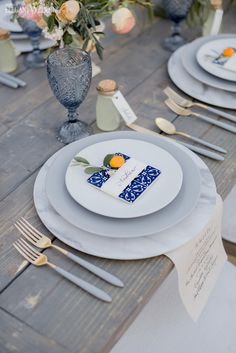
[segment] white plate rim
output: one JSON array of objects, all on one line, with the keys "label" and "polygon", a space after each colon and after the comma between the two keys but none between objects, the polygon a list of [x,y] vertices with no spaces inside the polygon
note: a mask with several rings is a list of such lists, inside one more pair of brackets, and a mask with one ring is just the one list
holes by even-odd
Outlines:
[{"label": "white plate rim", "polygon": [[[78,232],[78,229],[63,219],[52,207],[47,200],[46,193],[44,190],[45,196],[42,192],[39,182],[41,182],[41,176],[43,173],[47,174],[48,167],[47,165],[53,157],[52,155],[47,162],[43,165],[38,174],[34,186],[34,204],[39,217],[46,227],[59,239],[66,244],[82,252],[90,255],[108,259],[119,260],[134,260],[155,257],[172,250],[184,244],[182,243],[170,248],[167,247],[166,242],[160,241],[160,234],[154,235],[150,237],[141,237],[135,240],[135,244],[141,243],[138,250],[134,251],[133,249],[134,239],[129,239],[124,240],[115,238],[105,238],[101,237],[97,240],[96,236],[92,234]],[[211,196],[206,198],[208,202],[212,199],[211,206],[211,212],[216,203],[216,189],[213,177],[205,163],[196,155],[187,150],[186,152],[191,154],[192,157],[201,169],[205,169],[204,173],[208,173],[211,180],[213,191],[215,195],[214,201]],[[202,183],[202,195],[208,195],[203,189],[206,183]],[[196,206],[189,217],[196,211],[197,206]],[[202,208],[206,207],[206,203],[202,203]],[[54,223],[53,225],[51,216],[54,217]],[[192,226],[187,234],[189,235],[192,229]],[[45,205],[44,196],[46,199],[47,204]],[[178,225],[174,228],[176,233]],[[156,243],[157,239],[159,242],[158,246]],[[190,241],[189,237],[185,242]],[[169,231],[173,231],[173,226]],[[71,228],[68,230],[67,225]],[[111,251],[114,249],[115,253]],[[124,250],[125,250],[129,253],[127,254]]]},{"label": "white plate rim", "polygon": [[[213,75],[222,79],[234,82],[236,82],[236,73],[221,69],[221,68],[216,65],[215,65],[210,62],[206,63],[204,59],[204,57],[206,54],[207,49],[209,49],[209,46],[220,42],[224,43],[225,39],[217,39],[208,42],[202,45],[198,50],[196,54],[196,58],[198,62],[199,65],[206,71]],[[234,39],[235,43],[236,41],[236,35],[235,38],[230,38],[227,40]]]},{"label": "white plate rim", "polygon": [[[222,89],[231,92],[236,93],[236,86],[233,81],[224,80],[218,77],[212,75],[204,70],[198,63],[196,57],[196,53],[201,45],[206,43],[212,39],[215,38],[230,38],[234,36],[233,34],[220,34],[222,35],[210,36],[196,39],[192,42],[184,46],[184,49],[181,54],[181,61],[184,68],[191,76],[202,83],[218,89]],[[186,60],[186,55],[192,55],[192,57],[188,59],[190,60]],[[194,59],[195,64],[190,62]],[[192,49],[192,54],[188,52]]]},{"label": "white plate rim", "polygon": [[[75,201],[90,211],[107,217],[118,218],[122,219],[140,217],[156,212],[163,208],[173,201],[179,192],[181,188],[183,180],[183,174],[182,169],[179,163],[170,153],[159,147],[144,141],[123,139],[118,139],[114,140],[108,140],[99,142],[89,146],[88,146],[78,153],[82,156],[90,149],[97,149],[105,144],[108,144],[110,149],[110,145],[119,144],[122,148],[115,147],[124,153],[130,155],[126,150],[129,144],[134,145],[138,145],[136,154],[145,148],[145,152],[149,155],[152,153],[159,157],[154,162],[146,158],[146,164],[152,165],[161,170],[162,174],[157,178],[159,178],[144,195],[140,196],[140,200],[138,200],[133,204],[124,203],[123,201],[116,199],[92,187],[85,182],[88,176],[85,175],[81,181],[82,171],[77,169],[78,175],[78,185],[82,185],[81,187],[82,193],[74,189],[75,166],[71,166],[71,162],[70,162],[65,175],[65,182],[68,192]],[[164,191],[165,184],[169,181],[170,186],[172,189],[172,196],[165,194],[167,197],[165,201],[154,206],[153,198],[155,197],[161,201],[160,189]],[[163,163],[160,159],[161,156],[170,163],[171,163],[175,170],[170,175],[166,174],[167,181],[164,179],[162,163]],[[173,188],[171,181],[173,174],[176,179],[176,184]],[[93,201],[93,197],[98,199],[100,196],[100,201],[95,203]],[[84,186],[86,189],[87,194],[84,198]],[[89,160],[92,159],[86,155],[85,158]],[[138,159],[137,154],[134,158]]]},{"label": "white plate rim", "polygon": [[[227,96],[232,94],[232,98],[233,104],[225,103],[225,99],[222,98],[223,91],[213,87],[204,84],[194,78],[185,70],[179,57],[181,51],[185,47],[181,47],[175,51],[171,56],[168,61],[168,66],[167,64],[168,72],[169,76],[173,83],[181,90],[189,96],[198,100],[205,103],[218,107],[222,108],[236,110],[236,93],[230,92],[226,92]],[[191,81],[192,85],[202,85],[202,90],[205,89],[204,94],[202,95],[189,91],[189,84],[185,86],[186,77],[182,77],[181,82],[176,79],[176,68],[174,71],[172,67],[173,60],[178,61],[178,69],[182,71],[182,75],[186,75]],[[212,101],[207,94],[209,91],[214,93],[218,95],[218,99]],[[219,104],[220,98],[222,103]]]},{"label": "white plate rim", "polygon": [[[119,220],[119,227],[115,226],[115,232],[113,228],[114,235],[111,230],[109,222],[110,222],[109,218],[94,214],[97,217],[99,217],[102,224],[102,231],[98,229],[98,218],[96,221],[96,228],[92,224],[93,229],[91,229],[91,220],[89,224],[90,229],[88,231],[88,226],[81,225],[81,218],[77,218],[77,213],[76,216],[76,220],[71,218],[71,212],[66,209],[67,215],[65,215],[65,209],[61,212],[61,204],[55,204],[55,200],[52,199],[52,195],[49,194],[49,190],[51,193],[56,184],[54,182],[54,175],[52,172],[52,184],[48,185],[48,177],[46,183],[46,189],[47,195],[53,207],[62,217],[66,219],[70,218],[69,222],[73,224],[77,227],[95,234],[103,236],[111,237],[118,237],[122,238],[143,236],[152,234],[157,233],[157,229],[155,224],[155,228],[151,231],[147,229],[141,231],[141,228],[136,229],[135,232],[132,227],[132,233],[127,231],[127,222],[135,220],[136,224],[138,221],[140,226],[144,224],[143,219],[145,218],[137,218],[129,220],[130,219],[124,219],[121,223],[120,220],[114,219],[117,223]],[[200,173],[198,169],[194,164],[192,160],[188,154],[187,159],[191,160],[190,165],[192,163],[191,170],[195,168],[194,174],[195,176],[197,172],[199,183],[199,188],[195,188],[196,195],[195,199],[195,203],[189,207],[188,204],[188,212],[180,217],[179,219],[165,225],[160,227],[160,223],[158,230],[159,231],[166,229],[175,224],[181,219],[185,218],[191,211],[196,203],[200,193]],[[113,138],[117,138],[127,136],[126,138],[130,138],[130,136],[135,136],[135,138],[145,139],[146,135],[134,132],[124,131],[120,131],[122,132],[105,133],[97,135],[102,139],[109,139],[111,135]],[[71,155],[66,162],[68,164],[70,160],[78,150],[77,143],[82,143],[82,139],[68,146],[64,147],[64,151],[69,148],[69,150],[75,146],[76,146],[76,150]],[[180,192],[174,201],[166,207],[175,207],[175,203],[180,200],[175,200],[181,198],[183,192]],[[175,142],[175,147],[172,146],[173,149],[182,155],[184,151],[180,151],[179,145]],[[159,216],[163,221],[162,210],[157,215],[153,216],[153,214],[146,216],[146,218]],[[76,204],[76,213],[78,205],[75,202],[69,195],[66,190],[63,191],[66,191],[64,196],[69,197],[71,202],[73,201],[74,204]],[[165,144],[169,142],[164,137],[158,137]],[[104,218],[106,221],[106,231],[104,231]],[[93,141],[94,135],[87,138]],[[53,163],[58,163],[59,159],[57,158]],[[85,212],[92,214],[89,211],[81,209]],[[145,221],[150,225],[149,219]],[[156,136],[153,141],[156,143]],[[83,139],[83,142],[88,140]],[[184,157],[186,159],[186,152]],[[67,165],[66,163],[65,169],[66,170]],[[52,167],[49,169],[52,171]],[[185,185],[183,184],[183,190]],[[143,221],[140,223],[140,219]],[[166,212],[166,208],[164,209]],[[61,167],[61,161],[60,164]]]}]

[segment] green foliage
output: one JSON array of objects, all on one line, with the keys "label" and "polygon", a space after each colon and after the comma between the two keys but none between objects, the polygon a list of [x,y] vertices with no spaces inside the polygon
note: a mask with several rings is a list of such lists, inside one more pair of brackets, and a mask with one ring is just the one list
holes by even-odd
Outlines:
[{"label": "green foliage", "polygon": [[113,158],[114,154],[109,154],[107,155],[106,155],[103,161],[103,164],[105,167],[109,165],[111,159]]},{"label": "green foliage", "polygon": [[86,165],[87,165],[91,164],[84,158],[79,156],[75,156],[74,159],[76,162]]},{"label": "green foliage", "polygon": [[104,169],[100,167],[88,167],[86,168],[85,168],[84,172],[87,174],[91,174],[102,171]]},{"label": "green foliage", "polygon": [[189,27],[200,26],[202,26],[206,21],[208,17],[210,9],[211,9],[211,4],[210,0],[195,0],[194,2],[193,0],[193,5],[191,7],[186,20]]},{"label": "green foliage", "polygon": [[[209,0],[194,0],[189,12],[186,20],[189,27],[200,26],[202,26],[206,21],[209,15],[209,14],[211,7],[211,1]],[[223,1],[224,7],[227,11],[232,4],[233,4],[234,0]]]}]

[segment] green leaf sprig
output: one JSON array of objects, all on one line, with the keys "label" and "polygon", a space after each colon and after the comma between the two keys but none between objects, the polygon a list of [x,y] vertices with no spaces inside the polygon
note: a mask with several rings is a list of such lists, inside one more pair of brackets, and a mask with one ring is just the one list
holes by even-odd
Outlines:
[{"label": "green leaf sprig", "polygon": [[73,160],[73,165],[76,166],[80,165],[80,166],[85,168],[84,171],[87,174],[93,174],[100,171],[105,170],[111,175],[111,174],[115,173],[116,169],[109,166],[110,161],[114,155],[115,154],[109,154],[105,156],[103,162],[103,166],[101,167],[91,165],[89,161],[84,158],[80,156],[75,156]]}]

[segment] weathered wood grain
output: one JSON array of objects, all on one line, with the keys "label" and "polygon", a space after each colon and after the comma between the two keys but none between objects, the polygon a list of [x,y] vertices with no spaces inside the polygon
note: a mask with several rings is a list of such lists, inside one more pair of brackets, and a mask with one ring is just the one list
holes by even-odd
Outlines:
[{"label": "weathered wood grain", "polygon": [[36,227],[52,238],[54,238],[47,229],[43,225],[37,216],[34,207],[32,195],[34,182],[37,173],[35,173],[23,183],[17,189],[1,202],[0,207],[0,245],[1,243],[0,252],[1,253],[0,260],[0,292],[17,276],[23,271],[27,264],[23,259],[16,251],[12,245],[15,240],[19,238],[19,232],[15,229],[14,224],[20,217],[24,216]]},{"label": "weathered wood grain", "polygon": [[31,328],[7,313],[0,309],[0,320],[1,324],[0,337],[0,349],[1,353],[13,353],[11,352],[20,353],[70,353],[68,348],[64,348],[51,339],[46,338],[35,331]]},{"label": "weathered wood grain", "polygon": [[[81,254],[85,258],[120,277],[126,285],[123,289],[112,287],[64,257],[49,249],[47,253],[51,262],[59,264],[64,268],[107,291],[113,297],[113,301],[110,305],[97,300],[62,278],[48,268],[38,268],[30,266],[1,294],[0,305],[7,311],[25,322],[38,332],[67,347],[70,351],[83,353],[88,352],[107,352],[122,333],[124,329],[134,318],[165,277],[172,267],[172,263],[163,256],[146,260],[130,261],[117,261],[105,260]],[[61,244],[57,240],[55,244]]]},{"label": "weathered wood grain", "polygon": [[[22,334],[19,341],[20,353],[36,353],[40,342],[42,342],[42,352],[63,352],[63,345],[68,353],[107,353],[153,294],[172,268],[172,263],[164,256],[147,260],[133,261],[118,261],[104,260],[82,254],[81,256],[120,276],[126,284],[124,289],[113,288],[50,249],[46,251],[52,260],[85,279],[103,288],[113,296],[113,303],[109,305],[99,302],[46,268],[36,268],[23,262],[23,258],[12,248],[12,243],[19,235],[13,227],[13,222],[23,215],[35,225],[48,234],[36,215],[32,199],[33,183],[38,170],[47,158],[62,146],[55,138],[58,127],[65,119],[65,111],[52,95],[48,86],[44,70],[26,70],[22,65],[17,74],[28,82],[28,86],[21,90],[10,90],[0,85],[0,149],[1,153],[0,160],[0,197],[3,201],[0,207],[0,249],[1,253],[0,268],[1,289],[5,288],[0,298],[0,304],[6,316],[3,332],[5,339],[2,344],[4,348],[9,337],[10,344],[6,353],[16,346],[13,333],[19,329],[17,317],[22,321]],[[235,179],[236,167],[235,158],[236,140],[234,135],[191,118],[186,119],[178,117],[166,108],[163,102],[164,98],[162,90],[170,82],[166,70],[166,62],[170,54],[161,48],[161,41],[169,33],[169,21],[157,20],[155,24],[140,34],[138,28],[128,36],[120,37],[111,33],[110,23],[107,28],[108,35],[105,39],[105,61],[99,64],[102,68],[102,74],[94,79],[88,96],[80,110],[81,119],[94,126],[96,97],[96,86],[99,80],[106,78],[115,79],[139,118],[138,124],[157,130],[154,123],[155,116],[164,116],[175,123],[178,129],[184,129],[196,136],[200,136],[229,150],[225,162],[221,163],[204,159],[215,177],[219,193],[225,198]],[[196,31],[186,31],[187,37],[192,38]],[[123,124],[120,129],[128,129]],[[27,337],[32,333],[32,339]],[[50,343],[54,347],[49,349]]]}]

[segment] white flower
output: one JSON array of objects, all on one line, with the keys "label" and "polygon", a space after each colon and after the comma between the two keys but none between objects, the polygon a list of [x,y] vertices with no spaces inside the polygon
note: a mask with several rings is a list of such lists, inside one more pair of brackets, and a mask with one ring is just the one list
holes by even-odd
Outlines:
[{"label": "white flower", "polygon": [[47,17],[49,17],[54,11],[55,13],[55,10],[53,6],[47,7],[49,6],[44,6],[43,11],[44,15]]},{"label": "white flower", "polygon": [[43,33],[45,37],[45,38],[57,41],[60,41],[62,38],[64,31],[63,33],[63,29],[59,28],[53,28],[55,29],[51,32],[48,32],[48,28],[44,28],[46,29],[43,29]]}]

